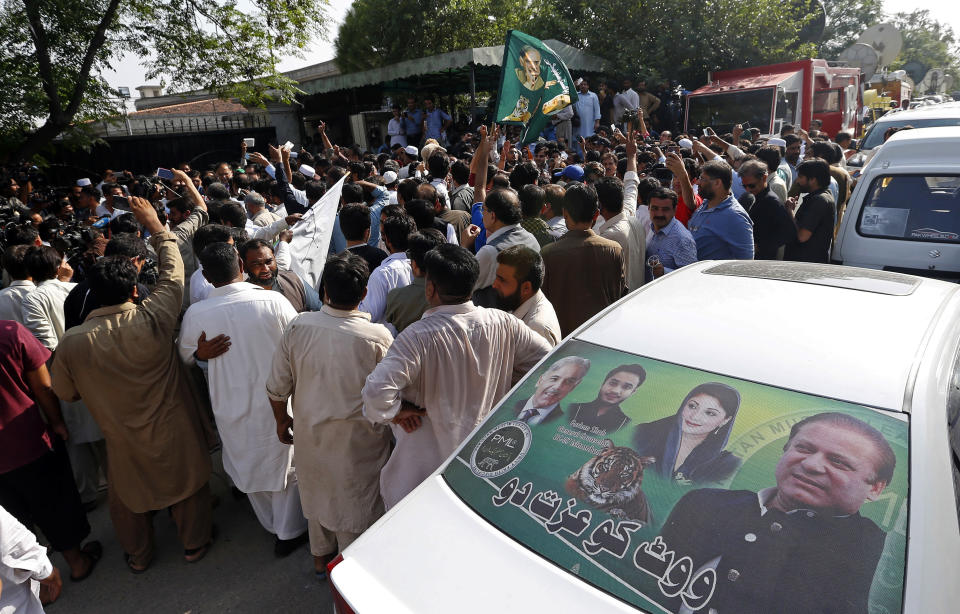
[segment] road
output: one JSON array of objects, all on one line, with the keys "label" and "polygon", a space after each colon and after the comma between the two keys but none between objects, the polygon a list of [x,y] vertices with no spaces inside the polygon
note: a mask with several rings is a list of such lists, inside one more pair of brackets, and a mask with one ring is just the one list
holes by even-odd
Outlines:
[{"label": "road", "polygon": [[157,553],[147,573],[135,575],[128,571],[111,523],[105,499],[88,517],[92,528],[90,539],[99,539],[104,546],[104,556],[91,576],[80,583],[70,582],[68,566],[58,553],[52,558],[64,577],[64,590],[58,601],[45,609],[50,614],[156,613],[169,614],[199,614],[233,612],[332,612],[332,603],[329,588],[315,579],[309,548],[306,544],[283,560],[273,555],[273,537],[259,525],[246,498],[235,500],[224,480],[221,467],[211,480],[212,491],[221,500],[212,515],[219,530],[217,541],[204,559],[191,565],[184,561],[173,521],[165,511],[157,513],[154,519]]}]

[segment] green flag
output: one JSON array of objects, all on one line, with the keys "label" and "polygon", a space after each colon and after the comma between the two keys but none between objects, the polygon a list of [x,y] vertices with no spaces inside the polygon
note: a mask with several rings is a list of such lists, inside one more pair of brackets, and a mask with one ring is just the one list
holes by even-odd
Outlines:
[{"label": "green flag", "polygon": [[520,144],[529,143],[536,140],[541,132],[550,122],[552,116],[578,99],[575,86],[567,68],[558,55],[540,40],[516,30],[509,30],[505,42],[496,118],[496,123],[526,126]]}]

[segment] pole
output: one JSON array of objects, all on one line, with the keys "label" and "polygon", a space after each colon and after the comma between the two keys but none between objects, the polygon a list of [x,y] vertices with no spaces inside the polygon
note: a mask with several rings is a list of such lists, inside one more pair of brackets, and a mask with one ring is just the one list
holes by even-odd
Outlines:
[{"label": "pole", "polygon": [[476,106],[476,86],[475,65],[472,61],[469,65],[470,70],[469,77],[470,96],[471,102],[471,108],[470,113],[472,122],[472,117],[473,111]]}]

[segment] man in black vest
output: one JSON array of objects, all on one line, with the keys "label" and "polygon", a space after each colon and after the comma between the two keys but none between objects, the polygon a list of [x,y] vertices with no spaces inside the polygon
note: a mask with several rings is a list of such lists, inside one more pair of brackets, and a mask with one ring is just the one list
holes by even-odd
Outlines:
[{"label": "man in black vest", "polygon": [[249,282],[259,286],[265,289],[277,291],[287,298],[299,314],[305,311],[319,311],[322,305],[318,292],[295,273],[287,270],[280,271],[276,262],[273,249],[269,243],[261,239],[252,239],[241,245],[239,251]]},{"label": "man in black vest", "polygon": [[540,245],[533,235],[521,227],[522,213],[518,193],[510,187],[492,191],[487,194],[481,209],[483,224],[487,234],[486,244],[478,250],[476,257],[479,264],[479,276],[475,286],[473,300],[478,306],[496,307],[496,295],[492,288],[496,275],[497,264],[496,259],[499,251],[515,245],[522,245],[539,253]]}]

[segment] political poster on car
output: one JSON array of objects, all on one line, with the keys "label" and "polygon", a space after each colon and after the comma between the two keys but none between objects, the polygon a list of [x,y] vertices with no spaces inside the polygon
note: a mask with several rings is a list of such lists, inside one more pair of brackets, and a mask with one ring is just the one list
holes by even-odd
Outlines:
[{"label": "political poster on car", "polygon": [[463,501],[502,531],[567,571],[644,611],[676,614],[701,613],[901,612],[908,505],[908,422],[905,414],[777,388],[570,339],[508,396],[448,465],[442,476]]}]

